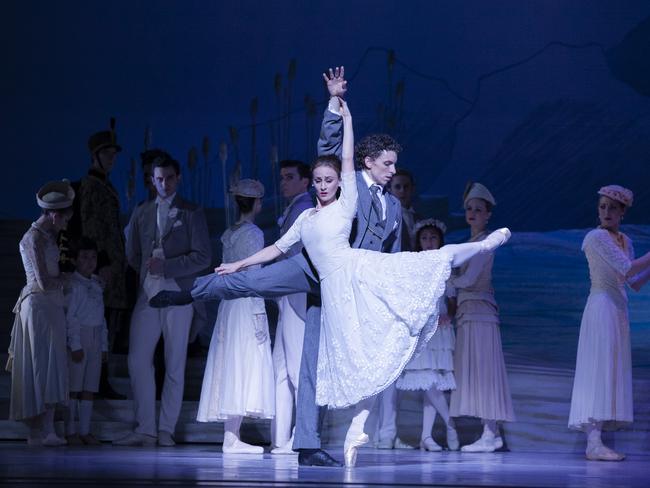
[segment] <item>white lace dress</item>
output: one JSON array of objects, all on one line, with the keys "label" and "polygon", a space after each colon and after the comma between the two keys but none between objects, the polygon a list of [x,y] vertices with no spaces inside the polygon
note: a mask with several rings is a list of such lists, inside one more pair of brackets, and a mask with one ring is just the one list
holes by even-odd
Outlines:
[{"label": "white lace dress", "polygon": [[342,174],[342,189],[340,199],[321,209],[310,209],[303,212],[285,235],[275,243],[283,253],[296,241],[301,240],[319,274],[322,300],[321,327],[317,374],[316,403],[334,408],[347,407],[380,392],[394,382],[411,358],[420,340],[423,346],[435,331],[438,317],[438,302],[445,290],[445,284],[450,274],[452,256],[443,250],[388,254],[367,250],[351,248],[348,239],[357,204],[357,188],[354,173]]},{"label": "white lace dress", "polygon": [[[429,390],[432,386],[441,391],[454,390],[456,386],[454,371],[453,358],[455,343],[455,336],[452,323],[438,327],[425,348],[407,364],[396,384],[397,389],[403,390],[420,391]],[[455,295],[454,289],[448,287],[446,295],[440,299],[439,310],[440,315],[447,314],[446,297]]]},{"label": "white lace dress", "polygon": [[[210,422],[228,419],[233,416],[246,416],[260,418],[274,418],[275,411],[274,375],[267,318],[263,299],[252,297],[230,300],[225,300],[220,303],[206,363],[197,417],[199,422]],[[246,222],[227,229],[221,238],[223,246],[223,262],[233,262],[250,256],[264,247],[263,232],[253,224]]]},{"label": "white lace dress", "polygon": [[593,422],[604,422],[603,428],[612,429],[633,421],[632,375],[630,338],[625,275],[629,270],[635,254],[629,237],[624,236],[624,249],[619,248],[605,229],[594,229],[586,235],[582,247],[588,260],[591,283],[591,290],[583,313],[580,331],[575,374],[569,419],[569,427],[579,429],[585,424]]},{"label": "white lace dress", "polygon": [[43,229],[35,222],[22,238],[19,247],[27,282],[14,309],[15,319],[11,335],[11,342],[9,350],[12,378],[10,408],[9,418],[15,420],[33,417],[44,412],[46,404],[54,404],[67,401],[68,395],[68,377],[66,339],[66,323],[62,285],[59,275],[59,249],[54,235]]}]

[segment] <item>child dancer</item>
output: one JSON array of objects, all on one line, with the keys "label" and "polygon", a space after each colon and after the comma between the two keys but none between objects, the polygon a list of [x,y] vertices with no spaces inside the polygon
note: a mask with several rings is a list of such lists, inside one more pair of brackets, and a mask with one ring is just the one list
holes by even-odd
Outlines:
[{"label": "child dancer", "polygon": [[[420,449],[430,451],[441,451],[442,447],[435,442],[431,435],[436,414],[440,414],[447,427],[447,445],[450,450],[458,450],[459,444],[454,422],[449,415],[449,409],[443,391],[456,389],[456,384],[453,371],[453,354],[455,338],[451,321],[455,305],[455,299],[451,297],[453,290],[447,287],[446,297],[441,298],[439,308],[440,312],[437,330],[429,341],[428,346],[422,353],[409,362],[395,384],[399,390],[419,390],[424,392],[422,431],[420,441]],[[438,249],[444,245],[445,224],[435,219],[424,219],[414,225],[415,251],[424,251]]]},{"label": "child dancer", "polygon": [[[76,247],[75,265],[76,269],[70,280],[66,294],[67,304],[67,331],[69,355],[70,395],[68,418],[66,422],[66,438],[69,444],[99,445],[100,443],[90,432],[94,393],[98,391],[102,361],[106,357],[108,346],[106,321],[104,317],[103,286],[98,277],[93,274],[97,266],[98,249],[95,241],[83,237]],[[77,415],[79,419],[78,434],[75,422]]]}]

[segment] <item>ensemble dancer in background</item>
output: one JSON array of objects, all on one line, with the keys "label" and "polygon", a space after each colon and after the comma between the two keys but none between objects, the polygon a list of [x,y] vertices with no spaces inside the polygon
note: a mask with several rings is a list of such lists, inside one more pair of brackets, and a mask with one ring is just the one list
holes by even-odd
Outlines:
[{"label": "ensemble dancer in background", "polygon": [[[493,253],[483,253],[466,262],[449,282],[457,291],[457,307],[456,318],[457,332],[454,365],[457,388],[451,394],[450,413],[452,417],[469,416],[481,418],[484,432],[477,441],[460,449],[465,452],[491,452],[504,446],[497,422],[515,420],[501,343],[498,310],[492,285]],[[471,230],[470,242],[481,242],[488,236],[487,225],[496,201],[487,188],[479,183],[470,183],[464,196],[465,216]]]},{"label": "ensemble dancer in background", "polygon": [[36,198],[42,213],[21,239],[19,248],[26,276],[26,283],[14,308],[15,318],[11,336],[7,369],[11,371],[11,390],[9,419],[23,421],[29,426],[28,445],[65,446],[66,441],[57,435],[54,428],[55,405],[68,401],[68,378],[66,336],[66,321],[64,308],[63,281],[59,271],[59,252],[57,237],[60,231],[64,230],[73,213],[72,206],[75,194],[68,181],[56,181],[45,184],[38,192]]},{"label": "ensemble dancer in background", "polygon": [[[300,368],[304,337],[307,303],[307,293],[297,293],[281,297],[277,300],[279,312],[273,351],[273,362],[275,377],[276,414],[272,424],[272,454],[295,454],[293,447],[292,421],[294,413],[294,405],[297,406]],[[278,221],[280,236],[284,235],[303,211],[313,207],[313,201],[308,189],[311,182],[311,169],[306,163],[296,160],[282,160],[280,164],[280,189],[283,197],[288,204]],[[298,243],[279,259],[291,257],[301,252],[302,244]]]},{"label": "ensemble dancer in background", "polygon": [[318,202],[316,208],[304,211],[285,235],[274,244],[241,261],[221,264],[215,271],[220,274],[234,273],[250,266],[271,261],[301,240],[319,276],[322,305],[321,314],[321,329],[317,370],[316,404],[333,408],[344,408],[355,405],[355,413],[345,438],[344,453],[346,466],[355,466],[358,447],[369,441],[364,427],[376,395],[394,382],[415,352],[418,344],[423,347],[436,329],[438,318],[438,300],[443,296],[452,266],[458,266],[476,254],[493,250],[507,240],[509,232],[503,229],[494,233],[483,242],[446,246],[438,250],[389,254],[351,247],[349,241],[353,220],[357,212],[358,193],[354,168],[354,141],[351,116],[345,102],[339,99],[343,125],[342,166],[336,159],[318,159],[312,171]]},{"label": "ensemble dancer in background", "polygon": [[613,430],[633,421],[632,370],[629,319],[625,286],[627,281],[634,286],[637,273],[646,273],[650,265],[650,252],[635,261],[632,241],[620,231],[620,225],[627,208],[633,205],[633,192],[617,185],[610,185],[599,189],[598,212],[600,226],[587,234],[582,244],[589,266],[591,289],[582,317],[568,427],[583,430],[587,436],[586,458],[592,460],[621,461],[625,456],[602,444],[601,433],[603,429]]},{"label": "ensemble dancer in background", "polygon": [[[445,423],[447,434],[446,439],[449,450],[458,450],[459,442],[453,419],[449,416],[449,408],[443,392],[456,389],[456,384],[453,369],[453,354],[455,342],[452,320],[455,310],[455,290],[448,285],[445,294],[440,300],[438,328],[421,353],[407,364],[396,384],[398,390],[423,391],[423,415],[422,428],[419,446],[421,450],[434,451],[441,451],[442,447],[432,439],[432,431],[436,415],[439,414]],[[444,245],[445,223],[435,219],[424,219],[414,225],[415,251],[425,251],[438,249]]]},{"label": "ensemble dancer in background", "polygon": [[[71,445],[99,445],[100,443],[90,432],[94,396],[99,388],[101,366],[108,349],[108,334],[106,320],[104,315],[103,288],[104,284],[94,273],[97,267],[98,251],[96,243],[89,238],[83,238],[73,245],[73,254],[76,270],[70,277],[66,291],[67,338],[69,353],[69,375],[70,397],[65,425],[67,442]],[[78,430],[75,422],[78,415]]]},{"label": "ensemble dancer in background", "polygon": [[[153,182],[157,191],[157,197],[138,206],[131,217],[129,236],[126,247],[129,264],[138,271],[140,278],[138,297],[131,319],[128,364],[134,402],[136,426],[134,432],[114,441],[114,445],[144,446],[157,444],[166,447],[175,446],[174,433],[182,405],[187,347],[193,312],[192,305],[177,306],[164,310],[153,309],[148,303],[149,299],[162,289],[188,290],[197,276],[210,265],[211,253],[207,224],[202,208],[183,199],[176,191],[181,179],[180,164],[168,155],[153,161]],[[153,359],[155,349],[161,335],[164,339],[165,378],[161,395],[160,418],[157,426],[154,370]]]},{"label": "ensemble dancer in background", "polygon": [[[197,417],[200,422],[224,421],[223,453],[262,454],[264,448],[245,443],[240,440],[240,428],[243,417],[273,419],[275,412],[274,376],[267,316],[263,298],[248,297],[231,300],[225,300],[220,303],[207,358]],[[264,247],[264,238],[262,230],[254,224],[255,216],[261,211],[264,186],[256,180],[242,179],[230,191],[234,196],[240,216],[237,222],[225,231],[221,238],[223,246],[223,262],[233,262],[252,255]]]}]

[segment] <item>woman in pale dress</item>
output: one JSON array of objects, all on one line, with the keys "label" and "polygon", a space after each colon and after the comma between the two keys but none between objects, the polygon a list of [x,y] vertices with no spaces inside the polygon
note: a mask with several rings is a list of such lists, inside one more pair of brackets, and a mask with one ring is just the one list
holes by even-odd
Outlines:
[{"label": "woman in pale dress", "polygon": [[[461,267],[458,274],[450,279],[449,284],[456,289],[458,306],[456,314],[457,328],[454,368],[457,387],[451,394],[450,410],[452,417],[467,416],[480,418],[483,425],[482,435],[477,441],[460,449],[465,452],[491,452],[504,446],[499,431],[498,422],[515,420],[503,354],[499,326],[498,308],[494,296],[492,281],[493,253],[483,253],[472,258]],[[470,183],[464,196],[465,217],[471,232],[470,242],[481,242],[488,237],[487,224],[496,201],[487,188],[479,183]]]},{"label": "woman in pale dress", "polygon": [[[248,444],[240,440],[240,428],[243,417],[271,419],[275,414],[274,376],[267,317],[263,298],[252,297],[221,301],[206,364],[197,418],[201,422],[224,421],[223,453],[263,454],[263,447]],[[260,211],[264,188],[257,180],[243,179],[230,191],[234,194],[241,217],[233,226],[226,230],[221,238],[223,246],[223,262],[234,262],[254,254],[265,246],[262,230],[254,224],[255,217]]]},{"label": "woman in pale dress", "polygon": [[[322,305],[321,314],[321,330],[317,374],[316,403],[333,408],[343,408],[355,405],[355,413],[344,443],[344,458],[347,466],[355,466],[358,447],[369,441],[363,429],[376,395],[394,382],[419,345],[423,347],[435,331],[438,318],[438,301],[443,294],[451,269],[478,253],[492,250],[505,242],[510,235],[506,228],[496,232],[483,242],[448,246],[433,251],[388,254],[351,247],[348,239],[357,208],[357,190],[353,159],[354,147],[351,117],[345,102],[340,101],[343,119],[342,169],[336,156],[319,157],[313,165],[313,180],[318,200],[316,208],[304,211],[285,235],[274,244],[243,260],[219,266],[216,271],[221,274],[233,273],[249,266],[273,261],[292,245],[301,240],[319,275]],[[340,186],[341,196],[336,198]]]},{"label": "woman in pale dress", "polygon": [[631,240],[619,230],[626,209],[632,205],[633,195],[631,191],[617,185],[610,185],[599,189],[598,212],[600,226],[587,234],[582,245],[589,265],[591,289],[582,317],[568,427],[584,431],[587,436],[586,458],[591,460],[620,461],[625,457],[602,444],[601,433],[603,429],[614,429],[633,422],[632,373],[628,310],[625,285],[628,281],[635,289],[636,274],[646,272],[650,263],[650,253],[635,261]]},{"label": "woman in pale dress", "polygon": [[8,367],[11,371],[12,380],[9,419],[25,421],[29,428],[28,445],[64,446],[67,442],[57,435],[54,428],[55,405],[68,401],[68,377],[66,339],[66,321],[64,309],[63,281],[59,274],[59,249],[57,245],[57,234],[65,228],[72,215],[74,191],[66,180],[47,183],[37,192],[37,203],[43,212],[21,239],[19,247],[27,282],[14,309],[15,319],[12,331]]},{"label": "woman in pale dress", "polygon": [[[449,416],[449,408],[443,392],[456,389],[456,384],[453,369],[453,354],[455,339],[451,318],[455,310],[455,291],[448,285],[445,296],[440,299],[438,327],[424,350],[407,364],[395,385],[399,390],[423,391],[423,416],[421,436],[419,446],[421,450],[434,451],[441,451],[442,447],[432,439],[432,431],[436,415],[439,414],[445,423],[447,434],[447,447],[451,450],[458,450],[459,442],[453,419]],[[445,223],[435,219],[424,219],[416,223],[413,231],[415,238],[415,251],[423,251],[438,249],[444,245]]]}]

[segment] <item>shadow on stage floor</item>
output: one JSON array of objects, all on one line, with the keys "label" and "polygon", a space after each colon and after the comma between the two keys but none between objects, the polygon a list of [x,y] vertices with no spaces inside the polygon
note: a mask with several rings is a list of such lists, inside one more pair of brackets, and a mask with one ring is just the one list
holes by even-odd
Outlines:
[{"label": "shadow on stage floor", "polygon": [[[620,463],[588,462],[581,455],[520,452],[477,454],[454,452],[430,453],[417,450],[389,450],[361,449],[357,468],[299,468],[296,456],[246,455],[223,455],[218,446],[186,445],[169,448],[119,448],[106,445],[96,448],[29,448],[23,443],[0,442],[0,484],[25,487],[62,486],[164,486],[311,487],[318,486],[393,487],[439,486],[504,487],[514,486],[521,487],[646,487],[650,471],[650,456],[634,455]],[[341,448],[330,451],[334,455],[342,459]]]}]

